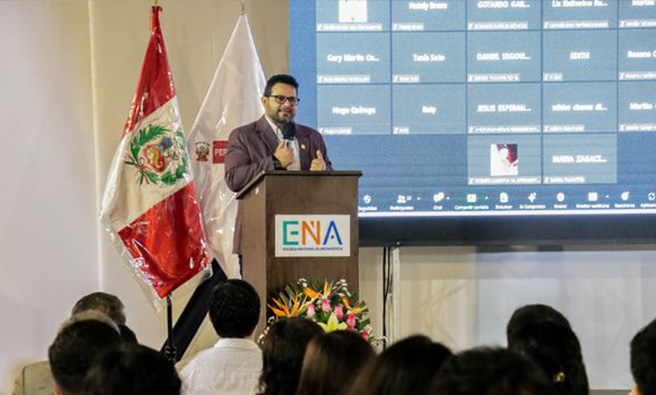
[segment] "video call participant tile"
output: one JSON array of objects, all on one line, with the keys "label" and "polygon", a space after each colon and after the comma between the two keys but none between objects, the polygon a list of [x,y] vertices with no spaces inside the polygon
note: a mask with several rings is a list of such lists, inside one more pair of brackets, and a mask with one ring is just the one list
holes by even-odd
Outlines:
[{"label": "video call participant tile", "polygon": [[616,114],[617,110],[616,101],[616,83],[571,83],[545,84],[543,90],[543,99],[544,107],[543,111],[544,133],[595,132],[601,132],[605,131],[612,132],[617,130]]},{"label": "video call participant tile", "polygon": [[617,182],[617,136],[613,134],[586,134],[584,135],[545,135],[543,142],[543,160],[545,184],[600,184]]},{"label": "video call participant tile", "polygon": [[394,33],[392,38],[393,56],[393,83],[429,83],[438,82],[465,83],[465,33]]},{"label": "video call participant tile", "polygon": [[390,87],[383,85],[361,86],[318,86],[318,93],[317,114],[319,131],[327,135],[391,134],[390,105]]},{"label": "video call participant tile", "polygon": [[540,96],[540,83],[534,83],[514,84],[477,84],[468,86],[468,102],[467,106],[468,116],[468,133],[472,134],[525,133],[537,133],[541,131],[540,119],[541,115]]},{"label": "video call participant tile", "polygon": [[393,85],[393,134],[466,134],[466,127],[465,100],[466,88],[464,84],[435,84],[431,85]]}]

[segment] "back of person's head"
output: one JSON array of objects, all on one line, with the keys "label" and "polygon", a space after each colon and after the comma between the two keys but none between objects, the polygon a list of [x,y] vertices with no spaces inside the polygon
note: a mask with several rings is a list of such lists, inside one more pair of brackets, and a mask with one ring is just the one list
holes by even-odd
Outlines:
[{"label": "back of person's head", "polygon": [[656,395],[656,320],[654,320],[636,334],[630,344],[630,363],[632,375],[635,383],[632,394],[649,395]]},{"label": "back of person's head", "polygon": [[431,380],[444,363],[452,354],[450,350],[441,344],[433,342],[426,336],[416,335],[404,339],[392,345],[377,357],[375,361],[367,366],[356,380],[354,385],[349,394],[354,395],[393,395],[398,394],[413,395],[426,394],[431,386]]},{"label": "back of person's head", "polygon": [[298,388],[297,395],[324,395],[343,394],[350,388],[354,380],[363,368],[374,359],[375,353],[371,345],[358,333],[346,331],[337,331],[322,335],[313,339],[309,344],[304,357],[301,376]]},{"label": "back of person's head", "polygon": [[263,370],[260,379],[260,386],[264,395],[290,395],[296,392],[302,368],[303,359],[307,346],[312,339],[324,333],[323,329],[313,321],[303,318],[295,317],[277,321],[269,327],[264,339],[262,348],[263,358]]},{"label": "back of person's head", "polygon": [[209,313],[210,319],[217,334],[223,338],[243,338],[251,335],[254,331],[258,323],[260,311],[260,299],[255,289],[248,282],[237,279],[231,279],[217,285],[213,290],[212,296],[209,302]]},{"label": "back of person's head", "polygon": [[134,343],[134,344],[138,343],[138,340],[136,335],[130,328],[125,325],[118,325],[121,337],[122,338],[124,342],[130,343]]},{"label": "back of person's head", "polygon": [[514,311],[508,322],[506,330],[507,339],[511,337],[513,333],[525,326],[533,323],[544,322],[550,322],[561,325],[571,329],[571,326],[568,320],[564,315],[554,308],[550,306],[542,304],[531,304],[520,307]]},{"label": "back of person's head", "polygon": [[540,366],[554,384],[557,393],[561,395],[587,395],[589,391],[587,376],[579,341],[575,333],[567,327],[550,322],[528,324],[512,334],[508,341],[509,348],[526,356]]},{"label": "back of person's head", "polygon": [[456,355],[449,359],[443,366],[435,378],[431,394],[440,395],[553,395],[553,386],[544,373],[537,365],[527,358],[511,350],[500,348],[476,348]]},{"label": "back of person's head", "polygon": [[117,347],[122,341],[120,335],[115,329],[105,323],[93,319],[74,322],[62,328],[49,348],[48,353],[51,370],[57,389],[64,395],[74,395],[82,393],[83,381],[95,357],[102,352]]},{"label": "back of person's head", "polygon": [[180,395],[181,382],[172,362],[159,352],[138,344],[125,343],[119,347],[104,353],[95,360],[86,378],[84,388],[84,395]]},{"label": "back of person's head", "polygon": [[88,310],[97,310],[102,312],[111,318],[118,325],[126,325],[126,318],[124,309],[124,305],[118,297],[104,292],[95,292],[81,298],[75,305],[72,310],[72,316]]},{"label": "back of person's head", "polygon": [[97,310],[87,310],[73,315],[64,321],[60,326],[58,330],[58,333],[64,329],[74,323],[83,321],[92,320],[101,322],[109,326],[118,333],[120,334],[120,330],[119,325],[105,314]]}]

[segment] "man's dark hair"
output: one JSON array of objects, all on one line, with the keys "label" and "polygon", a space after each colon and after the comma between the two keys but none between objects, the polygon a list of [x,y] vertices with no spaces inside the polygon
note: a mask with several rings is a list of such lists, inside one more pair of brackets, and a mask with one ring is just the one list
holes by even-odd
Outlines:
[{"label": "man's dark hair", "polygon": [[172,363],[163,354],[144,346],[136,344],[125,343],[119,347],[103,354],[95,360],[86,378],[84,385],[85,395],[180,395],[181,381]]},{"label": "man's dark hair", "polygon": [[446,361],[435,378],[431,394],[448,395],[553,395],[553,387],[543,371],[534,363],[520,354],[510,350],[501,348],[486,348],[482,347],[469,350],[456,355]]},{"label": "man's dark hair", "polygon": [[82,393],[84,379],[95,357],[102,352],[117,347],[122,341],[118,332],[107,324],[94,320],[86,320],[72,323],[61,330],[56,337],[53,343],[49,348],[48,353],[53,379],[65,395],[76,395]]},{"label": "man's dark hair", "polygon": [[508,348],[526,356],[540,366],[554,384],[557,393],[561,395],[589,395],[589,387],[580,344],[576,335],[570,328],[551,322],[542,322],[527,325],[512,334],[508,340]]},{"label": "man's dark hair", "polygon": [[571,329],[571,326],[568,320],[564,315],[554,308],[550,306],[542,304],[530,304],[517,308],[513,313],[507,324],[506,333],[508,339],[513,336],[513,333],[521,329],[525,326],[530,324],[544,322],[551,322]]},{"label": "man's dark hair", "polygon": [[349,395],[393,395],[397,394],[416,395],[425,394],[430,390],[432,379],[448,358],[452,356],[451,351],[442,344],[434,342],[428,337],[421,335],[414,335],[401,340],[387,348],[374,362],[368,365],[356,380]]},{"label": "man's dark hair", "polygon": [[260,378],[260,385],[262,395],[284,395],[295,394],[297,389],[302,370],[303,359],[309,342],[316,337],[324,333],[323,329],[316,323],[308,319],[296,317],[279,320],[270,326],[264,338],[262,347],[263,361],[263,368]]},{"label": "man's dark hair", "polygon": [[636,334],[630,344],[630,365],[634,381],[642,395],[656,395],[656,320],[654,320]]},{"label": "man's dark hair", "polygon": [[75,305],[72,310],[71,316],[89,310],[97,310],[107,315],[118,325],[125,325],[126,321],[124,310],[124,305],[118,297],[104,292],[95,292],[81,298]]},{"label": "man's dark hair", "polygon": [[281,83],[293,86],[296,90],[298,92],[299,85],[295,78],[290,75],[284,74],[279,74],[273,76],[267,81],[264,92],[264,96],[268,96],[271,95],[273,87],[278,83]]},{"label": "man's dark hair", "polygon": [[260,299],[255,289],[246,281],[235,279],[230,279],[216,286],[213,290],[211,298],[209,302],[209,313],[210,319],[217,334],[223,338],[242,338],[252,334],[258,322],[260,311]]}]

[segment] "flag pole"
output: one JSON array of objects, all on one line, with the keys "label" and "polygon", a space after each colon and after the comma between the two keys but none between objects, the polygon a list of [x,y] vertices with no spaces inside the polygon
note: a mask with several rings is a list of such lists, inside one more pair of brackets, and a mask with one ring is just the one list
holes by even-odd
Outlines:
[{"label": "flag pole", "polygon": [[241,4],[241,15],[245,15],[245,0],[240,0]]},{"label": "flag pole", "polygon": [[173,341],[173,327],[172,320],[173,322],[172,313],[172,297],[170,292],[167,297],[167,342],[164,348],[164,354],[174,365],[177,361],[177,350],[175,345]]}]

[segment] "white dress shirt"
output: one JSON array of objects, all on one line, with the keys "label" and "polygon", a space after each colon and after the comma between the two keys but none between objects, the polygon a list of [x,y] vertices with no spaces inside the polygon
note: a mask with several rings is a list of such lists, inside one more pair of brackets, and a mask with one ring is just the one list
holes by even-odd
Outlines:
[{"label": "white dress shirt", "polygon": [[258,382],[262,369],[262,352],[253,341],[248,339],[226,338],[218,341],[213,348],[202,351],[185,366],[180,372],[180,377],[182,381],[182,395],[218,395],[222,394],[241,395],[253,395],[257,392]]},{"label": "white dress shirt", "polygon": [[[300,154],[298,141],[295,136],[291,144],[291,147],[293,151],[293,162],[285,169],[290,170],[301,170],[300,161]],[[265,116],[266,119],[274,132],[277,136],[279,141],[282,141],[284,137],[282,132],[274,122],[267,116]]]}]

